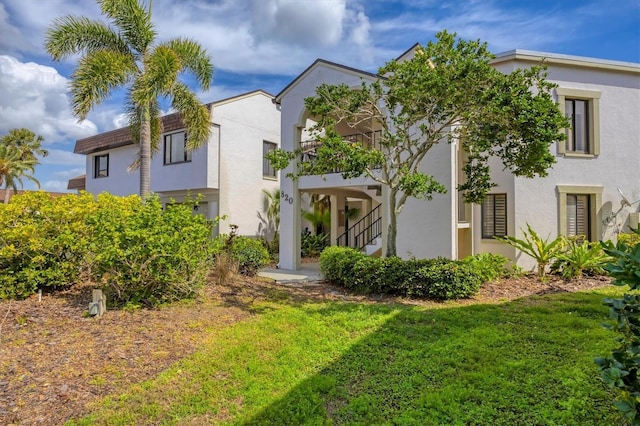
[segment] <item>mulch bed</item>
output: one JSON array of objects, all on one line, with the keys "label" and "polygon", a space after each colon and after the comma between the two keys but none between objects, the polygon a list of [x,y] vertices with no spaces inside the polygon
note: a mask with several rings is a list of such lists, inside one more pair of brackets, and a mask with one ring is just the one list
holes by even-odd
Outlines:
[{"label": "mulch bed", "polygon": [[[224,286],[210,285],[198,301],[191,303],[180,303],[154,310],[140,309],[131,311],[111,310],[98,319],[84,316],[91,298],[91,283],[78,285],[66,291],[43,295],[41,301],[35,296],[23,301],[0,301],[0,424],[41,425],[56,425],[88,414],[90,404],[110,394],[124,391],[128,385],[152,378],[167,367],[198,349],[207,337],[207,330],[223,328],[255,315],[251,307],[255,301],[279,297],[284,292],[293,301],[347,300],[374,303],[406,303],[429,306],[439,302],[401,299],[387,296],[365,296],[353,294],[324,282],[284,286],[258,279],[237,278]],[[461,303],[499,303],[531,295],[596,289],[609,284],[611,279],[598,277],[569,281],[553,279],[543,283],[532,277],[521,277],[485,285],[477,296]]]}]

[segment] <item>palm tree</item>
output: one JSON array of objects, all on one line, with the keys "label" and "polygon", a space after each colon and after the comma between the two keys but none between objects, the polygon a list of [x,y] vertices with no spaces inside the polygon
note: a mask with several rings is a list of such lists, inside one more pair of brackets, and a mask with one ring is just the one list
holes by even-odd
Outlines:
[{"label": "palm tree", "polygon": [[79,119],[85,119],[91,108],[103,101],[112,91],[122,86],[126,87],[128,120],[133,141],[139,145],[140,195],[144,199],[150,191],[150,157],[157,151],[162,130],[158,97],[168,97],[174,109],[181,113],[187,130],[186,149],[194,149],[207,142],[211,131],[209,109],[201,104],[188,86],[178,80],[178,76],[185,71],[193,74],[201,90],[208,90],[213,74],[213,66],[205,50],[195,41],[183,37],[159,43],[155,43],[157,34],[151,19],[151,3],[148,9],[137,0],[97,0],[103,15],[109,20],[108,24],[83,17],[66,16],[55,20],[47,31],[45,45],[47,50],[54,60],[58,61],[76,54],[82,55],[72,77],[71,90],[73,112]]},{"label": "palm tree", "polygon": [[263,232],[267,239],[269,235],[273,234],[272,240],[278,240],[279,227],[280,223],[280,188],[274,188],[271,192],[265,189],[262,190],[264,195],[264,215],[258,211],[258,216],[262,223],[259,227],[259,232]]},{"label": "palm tree", "polygon": [[18,129],[11,129],[7,135],[5,135],[0,138],[0,144],[6,146],[12,146],[18,149],[21,153],[21,158],[24,160],[36,160],[37,156],[44,157],[48,156],[48,151],[41,146],[44,140],[42,136],[37,135],[30,130],[25,128],[20,128]]},{"label": "palm tree", "polygon": [[22,179],[25,178],[35,183],[39,189],[40,185],[38,181],[33,175],[35,167],[38,163],[35,158],[22,159],[23,152],[13,146],[1,144],[0,147],[0,186],[5,185],[6,191],[5,190],[4,204],[8,203],[11,195],[10,188],[15,194],[18,189],[18,182],[21,188],[23,187]]}]

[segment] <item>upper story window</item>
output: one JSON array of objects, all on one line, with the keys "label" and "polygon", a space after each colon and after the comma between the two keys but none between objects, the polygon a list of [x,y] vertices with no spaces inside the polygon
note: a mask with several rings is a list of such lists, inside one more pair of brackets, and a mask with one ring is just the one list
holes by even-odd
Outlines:
[{"label": "upper story window", "polygon": [[276,150],[277,146],[276,144],[268,141],[263,141],[263,177],[270,178],[276,178],[277,176],[276,171],[271,164],[265,157],[268,153]]},{"label": "upper story window", "polygon": [[109,167],[109,154],[105,154],[103,155],[98,155],[94,156],[94,168],[93,177],[96,178],[108,177]]},{"label": "upper story window", "polygon": [[571,123],[571,127],[567,129],[566,152],[572,152],[588,154],[590,145],[589,136],[589,124],[588,101],[579,99],[565,99],[565,114]]},{"label": "upper story window", "polygon": [[164,135],[164,165],[179,163],[190,162],[192,158],[192,152],[186,149],[187,136],[185,131],[181,131],[175,133]]},{"label": "upper story window", "polygon": [[600,117],[599,106],[600,92],[591,90],[560,88],[556,88],[560,109],[570,121],[570,128],[566,129],[566,134],[567,138],[565,142],[560,144],[557,151],[565,156],[578,155],[596,156],[600,154]]},{"label": "upper story window", "polygon": [[497,236],[501,237],[507,235],[507,194],[488,194],[482,204],[482,238],[489,239]]}]

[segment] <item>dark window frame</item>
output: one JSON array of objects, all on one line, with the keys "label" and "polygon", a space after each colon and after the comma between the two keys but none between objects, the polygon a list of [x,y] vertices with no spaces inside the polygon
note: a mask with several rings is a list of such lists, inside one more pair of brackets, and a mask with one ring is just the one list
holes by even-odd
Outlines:
[{"label": "dark window frame", "polygon": [[[94,172],[93,176],[95,179],[109,177],[109,154],[103,154],[101,155],[94,155]],[[102,158],[106,160],[104,165],[105,167],[101,167],[101,162]]]},{"label": "dark window frame", "polygon": [[[487,194],[487,195],[481,206],[481,231],[483,239],[492,239],[496,237],[502,237],[507,235],[508,232],[507,193],[496,193],[494,194]],[[503,198],[504,211],[503,216],[503,232],[498,232],[495,230],[499,227],[497,223],[498,214],[496,208],[496,200],[497,196]],[[491,229],[487,229],[488,224],[485,210],[487,206],[485,205],[491,200],[492,206],[492,218]]]},{"label": "dark window frame", "polygon": [[277,171],[269,161],[265,158],[268,153],[277,149],[277,144],[263,139],[263,178],[272,179],[277,179]]},{"label": "dark window frame", "polygon": [[[592,238],[592,213],[591,209],[592,199],[591,194],[580,194],[568,193],[566,196],[566,216],[565,220],[567,221],[566,228],[566,236],[571,237],[583,237],[590,241]],[[575,232],[572,232],[569,225],[569,220],[571,216],[569,209],[570,204],[569,200],[572,196],[575,200],[574,207],[575,205],[575,218],[576,222],[575,227]],[[585,223],[581,226],[578,224],[580,199],[582,199],[583,208],[585,212],[583,219]],[[582,233],[577,232],[581,228],[585,228],[586,232]]]},{"label": "dark window frame", "polygon": [[[182,130],[173,133],[165,134],[163,138],[164,144],[164,153],[163,161],[164,165],[170,165],[177,164],[188,163],[192,161],[192,154],[191,150],[188,150],[186,146],[187,144],[187,135],[186,131]],[[172,154],[174,153],[172,148],[173,144],[173,137],[179,134],[183,134],[184,138],[182,151],[182,155],[179,160],[173,158]]]},{"label": "dark window frame", "polygon": [[[565,152],[569,153],[588,154],[592,152],[591,130],[590,101],[587,99],[583,99],[567,97],[565,100],[565,115],[570,121],[570,126],[567,130],[567,139],[565,143]],[[584,128],[582,133],[583,137],[583,149],[577,149],[576,137],[578,130],[576,124],[576,104],[581,102],[584,106]],[[568,109],[570,105],[570,112]]]}]

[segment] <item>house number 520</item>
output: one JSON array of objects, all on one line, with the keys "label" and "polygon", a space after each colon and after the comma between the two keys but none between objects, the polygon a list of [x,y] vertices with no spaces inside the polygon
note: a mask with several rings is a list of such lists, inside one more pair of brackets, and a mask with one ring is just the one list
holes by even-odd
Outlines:
[{"label": "house number 520", "polygon": [[287,194],[282,191],[281,192],[281,199],[290,204],[293,204],[294,199]]}]

